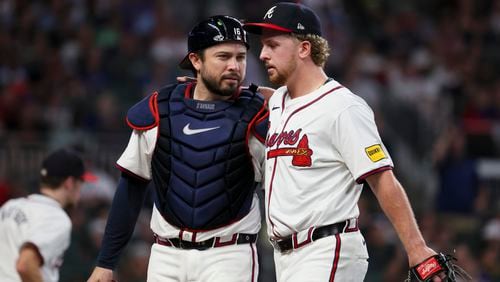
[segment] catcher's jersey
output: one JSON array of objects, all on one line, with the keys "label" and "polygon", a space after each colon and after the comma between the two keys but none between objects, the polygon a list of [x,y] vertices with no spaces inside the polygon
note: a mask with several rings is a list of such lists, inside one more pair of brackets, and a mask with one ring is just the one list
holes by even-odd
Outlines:
[{"label": "catcher's jersey", "polygon": [[43,259],[43,263],[41,270],[44,281],[59,281],[59,269],[63,261],[63,256],[70,243],[70,235],[72,225],[70,219],[58,202],[51,198],[43,195],[34,194],[24,198],[12,199],[5,203],[0,210],[0,273],[1,281],[22,281],[16,270],[16,262],[19,256],[19,251],[23,244],[30,243],[34,244],[37,248]]},{"label": "catcher's jersey", "polygon": [[[216,229],[204,232],[198,232],[194,233],[183,230],[181,233],[179,228],[168,223],[161,215],[156,206],[153,209],[151,221],[151,227],[152,231],[160,236],[167,238],[172,238],[182,236],[182,239],[187,240],[203,241],[215,237],[231,236],[236,233],[246,233],[253,234],[258,233],[261,225],[260,220],[261,219],[257,195],[255,194],[251,205],[250,212],[240,220],[229,225]],[[146,131],[134,130],[131,136],[127,147],[117,162],[119,166],[129,171],[142,178],[149,180],[152,178],[151,173],[151,160],[157,141],[158,127]],[[253,134],[248,140],[249,152],[252,157],[252,163],[254,167],[255,175],[255,181],[260,183],[262,176],[262,164],[264,160],[264,145]]]},{"label": "catcher's jersey", "polygon": [[373,112],[364,101],[334,80],[332,80],[308,95],[292,99],[287,94],[286,86],[279,88],[269,101],[270,121],[266,144],[265,182],[266,198],[266,216],[269,236],[276,238],[283,237],[310,227],[326,225],[357,217],[359,213],[357,202],[361,193],[363,179],[369,175],[393,167],[393,163],[380,137],[375,124]]}]

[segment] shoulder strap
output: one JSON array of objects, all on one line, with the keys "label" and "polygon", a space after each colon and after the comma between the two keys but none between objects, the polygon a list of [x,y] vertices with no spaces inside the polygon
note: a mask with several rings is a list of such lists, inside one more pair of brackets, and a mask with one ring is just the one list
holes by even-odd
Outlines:
[{"label": "shoulder strap", "polygon": [[155,92],[148,96],[130,108],[127,113],[126,121],[129,126],[134,129],[139,130],[147,130],[155,127],[158,123],[159,118],[156,106],[156,100],[159,92]]},{"label": "shoulder strap", "polygon": [[241,91],[239,99],[247,99],[256,104],[258,111],[252,119],[249,125],[249,130],[263,143],[267,135],[268,125],[268,116],[269,114],[267,108],[267,103],[261,93],[257,92],[257,86],[253,84],[248,89]]},{"label": "shoulder strap", "polygon": [[139,130],[147,130],[152,128],[158,125],[159,121],[158,102],[158,96],[165,92],[170,93],[178,84],[173,84],[165,87],[160,90],[153,93],[142,100],[130,108],[127,113],[126,121],[129,126],[134,129]]}]

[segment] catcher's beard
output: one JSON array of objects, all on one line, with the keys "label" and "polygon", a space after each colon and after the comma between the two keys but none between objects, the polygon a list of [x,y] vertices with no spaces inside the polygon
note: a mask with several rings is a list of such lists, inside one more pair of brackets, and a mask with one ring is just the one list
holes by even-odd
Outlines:
[{"label": "catcher's beard", "polygon": [[[200,76],[204,84],[208,90],[212,93],[225,97],[231,96],[235,94],[239,88],[241,81],[240,76],[236,74],[231,75],[223,76],[218,80],[214,78],[210,75],[206,73],[202,70],[200,74]],[[233,77],[239,81],[237,83],[229,84],[228,87],[223,87],[221,86],[222,82],[222,78],[223,79],[228,76]]]}]

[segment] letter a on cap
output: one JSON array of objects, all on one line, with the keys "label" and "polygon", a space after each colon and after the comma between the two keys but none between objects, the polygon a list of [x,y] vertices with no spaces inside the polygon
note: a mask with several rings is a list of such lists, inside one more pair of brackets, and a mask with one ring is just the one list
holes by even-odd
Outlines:
[{"label": "letter a on cap", "polygon": [[274,6],[270,8],[266,13],[264,17],[264,19],[268,18],[272,18],[274,11],[276,7],[277,6]]}]

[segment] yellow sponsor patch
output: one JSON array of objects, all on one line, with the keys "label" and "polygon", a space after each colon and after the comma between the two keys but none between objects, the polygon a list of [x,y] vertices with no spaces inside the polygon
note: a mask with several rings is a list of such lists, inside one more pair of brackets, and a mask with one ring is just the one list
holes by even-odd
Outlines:
[{"label": "yellow sponsor patch", "polygon": [[365,148],[365,151],[372,162],[376,162],[386,158],[386,156],[380,144],[376,144],[369,147]]}]

